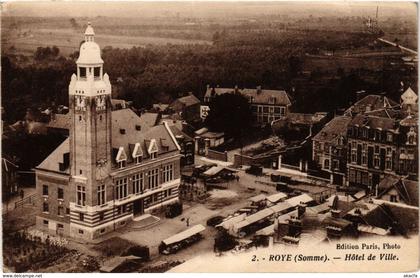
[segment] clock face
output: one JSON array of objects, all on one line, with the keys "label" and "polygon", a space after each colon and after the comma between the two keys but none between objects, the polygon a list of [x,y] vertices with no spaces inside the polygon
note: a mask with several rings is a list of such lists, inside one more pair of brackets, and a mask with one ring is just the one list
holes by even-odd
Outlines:
[{"label": "clock face", "polygon": [[84,96],[82,96],[76,95],[75,98],[75,106],[77,110],[81,110],[85,109],[86,105],[86,100]]},{"label": "clock face", "polygon": [[96,106],[97,110],[105,110],[106,108],[106,96],[104,95],[99,95],[101,96],[96,96],[95,99]]},{"label": "clock face", "polygon": [[102,180],[107,177],[108,173],[107,172],[106,166],[107,164],[106,160],[102,159],[97,162],[96,176],[97,180]]}]

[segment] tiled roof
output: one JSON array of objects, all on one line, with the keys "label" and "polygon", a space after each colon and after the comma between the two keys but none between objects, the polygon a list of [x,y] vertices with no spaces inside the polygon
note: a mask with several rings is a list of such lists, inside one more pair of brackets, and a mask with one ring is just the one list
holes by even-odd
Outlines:
[{"label": "tiled roof", "polygon": [[69,167],[68,167],[63,171],[62,172],[59,168],[59,163],[65,162],[64,161],[64,155],[65,153],[69,153],[69,138],[68,138],[60,145],[42,162],[37,167],[37,169],[42,169],[55,172],[59,172],[65,174],[69,174]]},{"label": "tiled roof", "polygon": [[185,105],[185,106],[189,106],[194,105],[200,103],[200,100],[192,94],[190,94],[190,95],[178,98],[175,102],[178,101]]},{"label": "tiled roof", "polygon": [[69,129],[70,127],[70,114],[68,113],[66,114],[56,114],[52,115],[50,122],[47,125],[48,128],[65,129]]},{"label": "tiled roof", "polygon": [[158,121],[159,115],[158,113],[151,113],[147,112],[140,115],[140,123],[141,127],[143,130],[148,129],[156,125]]},{"label": "tiled roof", "polygon": [[350,126],[354,126],[356,125],[360,127],[367,126],[373,129],[392,130],[396,129],[395,128],[395,119],[380,117],[367,115],[363,115],[359,114],[359,115],[355,116],[353,120],[351,121]]},{"label": "tiled roof", "polygon": [[357,113],[363,113],[367,111],[365,110],[375,110],[383,108],[390,108],[396,106],[398,106],[398,103],[384,96],[378,95],[367,95],[367,96],[358,101],[347,110],[348,112]]},{"label": "tiled roof", "polygon": [[404,202],[405,204],[413,206],[417,206],[419,205],[418,182],[406,179],[401,179],[397,177],[391,176],[387,176],[380,182],[379,187],[379,193],[378,197],[380,197],[387,193],[387,192],[393,188],[397,191],[400,197]]},{"label": "tiled roof", "polygon": [[[159,150],[158,154],[164,152],[177,150],[177,148],[171,137],[171,136],[163,124],[161,125],[150,127],[143,131],[143,127],[139,130],[136,129],[136,125],[140,125],[142,120],[130,109],[123,109],[121,110],[113,111],[112,116],[112,147],[115,148],[123,147],[129,157],[134,148],[134,144],[139,142],[141,145],[143,153],[147,155],[148,143],[153,139],[155,139]],[[125,129],[125,134],[121,134],[121,129]]]},{"label": "tiled roof", "polygon": [[[275,98],[275,105],[282,105],[287,106],[291,105],[290,97],[288,95],[285,90],[277,90],[255,89],[248,89],[238,89],[238,92],[249,99],[252,97],[253,99],[253,103],[269,104],[271,98]],[[236,89],[230,88],[211,88],[209,87],[206,92],[205,97],[209,98],[213,96],[228,93],[234,93]]]},{"label": "tiled roof", "polygon": [[329,122],[328,122],[320,132],[314,136],[313,140],[318,141],[326,142],[330,142],[336,139],[340,136],[346,136],[347,130],[347,128],[351,120],[351,118],[346,116],[339,116],[334,118]]},{"label": "tiled roof", "polygon": [[374,209],[370,211],[365,215],[361,216],[365,223],[369,225],[386,229],[393,227],[397,232],[402,233],[413,228],[413,224],[418,223],[418,213],[419,211],[417,207],[402,206],[398,204],[388,203],[384,203],[379,205]]},{"label": "tiled roof", "polygon": [[[144,158],[148,158],[148,154],[147,150],[152,139],[155,139],[159,150],[158,154],[170,151],[175,151],[179,149],[170,130],[163,124],[151,127],[145,130],[142,127],[139,131],[135,126],[141,124],[140,118],[130,109],[123,109],[121,110],[112,111],[112,148],[117,150],[122,146],[130,162],[132,159],[131,153],[132,154],[136,143],[140,143],[141,150],[144,154]],[[59,171],[59,163],[63,161],[63,156],[65,153],[69,153],[69,139],[66,139],[63,143],[48,156],[37,168],[52,171],[68,174],[68,169],[65,171]],[[121,130],[124,130],[123,135]]]},{"label": "tiled roof", "polygon": [[169,127],[171,131],[174,135],[175,136],[182,136],[186,139],[184,140],[193,141],[193,139],[185,133],[180,130],[177,126],[173,125],[169,125]]}]

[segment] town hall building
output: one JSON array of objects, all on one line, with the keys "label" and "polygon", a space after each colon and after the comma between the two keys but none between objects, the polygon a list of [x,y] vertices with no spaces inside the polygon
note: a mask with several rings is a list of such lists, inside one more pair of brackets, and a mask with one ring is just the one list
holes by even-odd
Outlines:
[{"label": "town hall building", "polygon": [[112,111],[111,102],[111,87],[109,76],[103,72],[103,62],[99,46],[94,40],[94,31],[89,23],[85,33],[85,41],[81,44],[79,57],[77,61],[77,73],[72,75],[69,87],[69,112],[70,118],[69,137],[48,156],[36,169],[36,180],[37,192],[41,197],[39,209],[36,219],[37,228],[50,233],[91,240],[125,225],[135,217],[178,201],[178,189],[180,182],[180,148],[175,137],[166,123],[149,128],[143,128],[139,117],[129,108]]}]

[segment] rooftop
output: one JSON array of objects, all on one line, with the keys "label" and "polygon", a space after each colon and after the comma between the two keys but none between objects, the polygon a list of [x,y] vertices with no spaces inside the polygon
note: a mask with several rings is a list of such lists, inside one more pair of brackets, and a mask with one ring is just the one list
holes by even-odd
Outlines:
[{"label": "rooftop", "polygon": [[334,118],[324,126],[319,133],[314,136],[313,140],[315,141],[330,142],[336,139],[341,136],[346,136],[348,124],[351,122],[351,118],[346,116],[339,116]]},{"label": "rooftop", "polygon": [[[141,127],[142,120],[130,109],[123,109],[121,110],[112,111],[112,148],[118,150],[121,146],[125,151],[128,158],[131,159],[131,155],[134,150],[135,144],[139,143],[145,158],[148,158],[148,148],[154,138],[158,149],[158,154],[178,150],[178,146],[173,135],[170,130],[165,124],[154,126],[144,130]],[[41,169],[68,174],[68,168],[64,171],[60,171],[59,167],[59,163],[63,161],[64,154],[69,153],[69,139],[66,139],[63,143],[48,156],[36,169]]]},{"label": "rooftop", "polygon": [[208,98],[213,97],[217,95],[221,95],[227,93],[234,93],[236,91],[249,99],[252,103],[271,104],[288,106],[291,105],[290,96],[283,90],[269,90],[258,88],[254,89],[250,89],[244,88],[245,89],[225,88],[212,88],[208,87],[204,97]]}]

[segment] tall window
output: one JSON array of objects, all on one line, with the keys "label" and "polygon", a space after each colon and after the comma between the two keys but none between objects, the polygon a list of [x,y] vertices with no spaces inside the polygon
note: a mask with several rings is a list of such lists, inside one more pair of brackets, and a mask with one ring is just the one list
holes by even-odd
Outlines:
[{"label": "tall window", "polygon": [[106,200],[105,187],[105,185],[101,185],[97,187],[97,201],[98,205],[102,205],[105,204]]},{"label": "tall window", "polygon": [[392,170],[392,165],[391,158],[387,157],[386,160],[386,169],[388,170]]},{"label": "tall window", "polygon": [[161,181],[164,183],[173,180],[173,164],[171,164],[163,166],[163,171],[162,176],[163,180]]},{"label": "tall window", "polygon": [[49,206],[47,202],[44,202],[43,205],[43,212],[47,212],[45,213],[49,212]]},{"label": "tall window", "polygon": [[351,163],[356,163],[357,158],[356,151],[354,150],[352,150],[351,155]]},{"label": "tall window", "polygon": [[327,158],[325,161],[324,159],[324,167],[325,169],[329,169],[330,167],[330,162]]},{"label": "tall window", "polygon": [[60,216],[64,216],[64,208],[62,206],[58,206],[57,215]]},{"label": "tall window", "polygon": [[123,179],[118,179],[116,182],[116,199],[120,199],[125,198],[128,194],[127,182],[127,178],[121,178]]},{"label": "tall window", "polygon": [[77,186],[77,205],[85,206],[86,200],[86,190],[84,186]]},{"label": "tall window", "polygon": [[373,163],[375,168],[379,168],[379,164],[380,162],[379,157],[380,156],[376,155],[374,157]]},{"label": "tall window", "polygon": [[138,193],[143,191],[143,186],[144,180],[143,173],[140,173],[133,175],[132,181],[133,187],[133,193]]},{"label": "tall window", "polygon": [[158,186],[158,181],[159,169],[157,168],[152,170],[151,169],[148,173],[148,176],[149,188],[152,189]]},{"label": "tall window", "polygon": [[57,197],[59,199],[64,199],[64,190],[62,188],[58,188]]},{"label": "tall window", "polygon": [[43,185],[43,196],[48,196],[48,185]]}]

